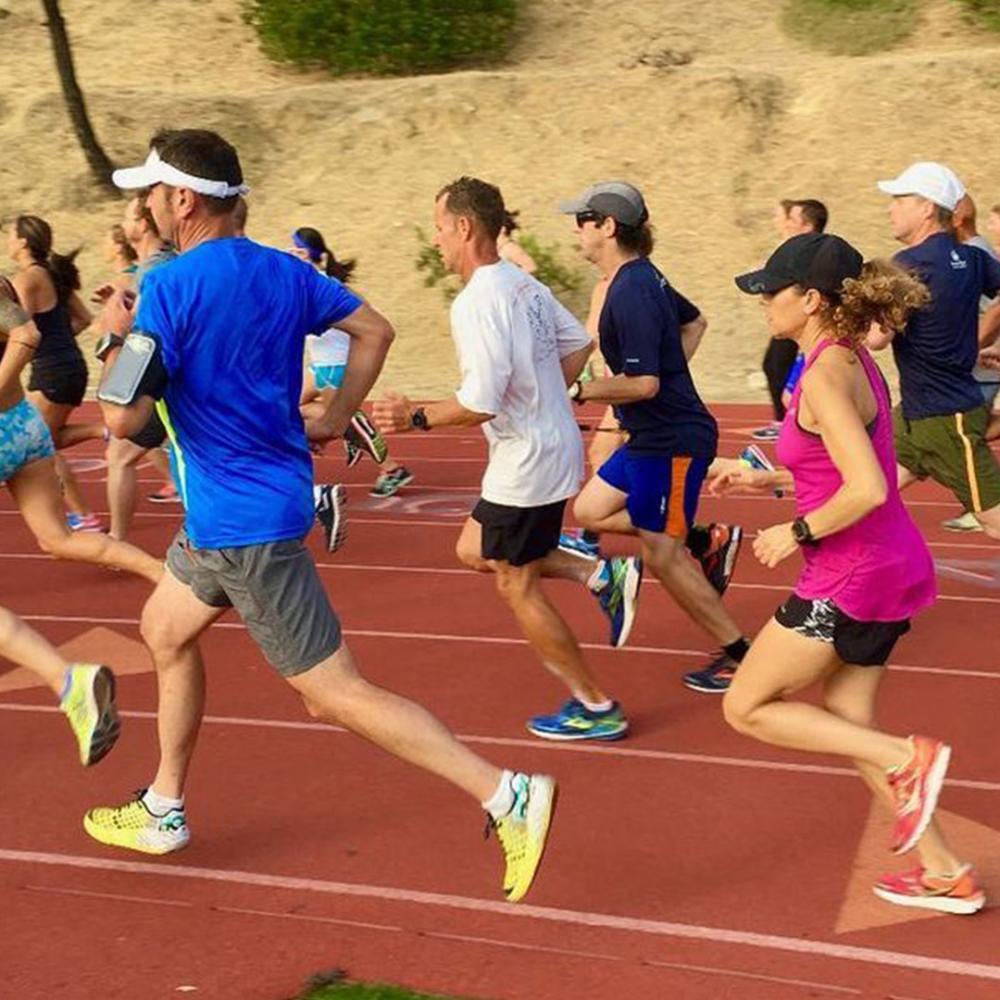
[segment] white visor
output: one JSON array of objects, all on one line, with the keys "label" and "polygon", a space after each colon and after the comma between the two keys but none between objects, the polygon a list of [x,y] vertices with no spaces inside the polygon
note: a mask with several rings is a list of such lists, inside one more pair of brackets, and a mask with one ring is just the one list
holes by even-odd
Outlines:
[{"label": "white visor", "polygon": [[200,194],[218,198],[227,198],[248,193],[250,189],[246,184],[232,185],[225,181],[211,180],[190,175],[160,159],[156,150],[151,150],[144,164],[140,166],[115,170],[112,175],[112,181],[119,189],[132,190],[150,187],[162,183],[175,187],[187,188]]}]

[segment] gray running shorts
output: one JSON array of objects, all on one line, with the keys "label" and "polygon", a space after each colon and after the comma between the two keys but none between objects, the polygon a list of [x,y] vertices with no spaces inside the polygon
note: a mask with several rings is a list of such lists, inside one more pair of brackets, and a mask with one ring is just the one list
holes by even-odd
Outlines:
[{"label": "gray running shorts", "polygon": [[170,574],[190,589],[201,602],[213,607],[234,607],[267,660],[283,676],[293,676],[307,671],[336,652],[343,642],[340,623],[323,588],[312,558],[300,539],[221,549],[196,549],[181,528],[168,550],[166,561]]}]

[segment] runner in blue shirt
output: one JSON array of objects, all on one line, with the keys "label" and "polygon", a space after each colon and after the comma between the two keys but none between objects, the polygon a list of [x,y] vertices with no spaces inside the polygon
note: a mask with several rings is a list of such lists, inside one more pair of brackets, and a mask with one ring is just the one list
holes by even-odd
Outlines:
[{"label": "runner in blue shirt", "polygon": [[[513,902],[525,895],[540,862],[554,804],[555,784],[549,776],[503,771],[473,753],[423,708],[362,679],[303,540],[313,520],[311,459],[307,437],[321,443],[341,435],[380,371],[394,334],[388,321],[338,283],[292,255],[235,236],[233,212],[245,187],[236,149],[212,131],[186,130],[169,133],[140,167],[115,172],[114,182],[125,189],[149,188],[148,204],[161,234],[180,250],[178,259],[146,276],[137,316],[124,292],[114,294],[101,315],[109,334],[101,350],[107,368],[98,394],[109,428],[120,437],[134,432],[148,420],[155,402],[170,435],[186,521],[167,554],[168,571],[143,610],[141,629],[159,675],[160,765],[149,787],[125,805],[91,809],[83,824],[99,842],[157,855],[178,850],[190,841],[182,794],[204,708],[205,674],[197,638],[230,606],[235,607],[264,656],[300,695],[312,715],[355,731],[394,755],[440,775],[476,797],[487,811],[506,855],[505,894]],[[353,348],[340,392],[303,421],[299,408],[305,335],[334,324],[351,336]]]}]

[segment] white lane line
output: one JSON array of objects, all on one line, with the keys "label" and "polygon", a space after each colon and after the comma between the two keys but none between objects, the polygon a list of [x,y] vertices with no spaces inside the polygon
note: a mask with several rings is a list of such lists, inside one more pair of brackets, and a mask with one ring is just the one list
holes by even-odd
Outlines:
[{"label": "white lane line", "polygon": [[[382,638],[439,642],[461,642],[509,645],[528,645],[527,640],[519,637],[488,636],[380,630],[344,629],[344,635],[368,638]],[[80,616],[65,616],[19,613],[19,617],[27,621],[35,621],[139,626],[139,618]],[[1000,673],[987,671],[960,668],[915,666],[896,664],[888,664],[890,669],[904,673],[921,673],[956,676],[994,680],[1000,680]],[[630,645],[616,650],[616,654],[642,654],[692,656],[702,657],[711,655],[708,650],[657,646]],[[213,624],[212,629],[245,629],[241,622],[221,621]],[[581,642],[581,648],[598,651],[607,651],[611,648],[607,644]]]},{"label": "white lane line", "polygon": [[194,903],[187,901],[113,893],[76,889],[65,887],[41,886],[28,884],[21,888],[35,892],[62,895],[66,895],[155,905],[188,908],[194,908]]},{"label": "white lane line", "polygon": [[252,872],[150,862],[134,862],[66,854],[0,849],[0,860],[15,864],[36,865],[115,872],[172,879],[183,879],[378,900],[466,912],[487,913],[509,919],[541,921],[558,925],[584,927],[753,948],[765,951],[807,954],[824,958],[1000,982],[1000,966],[915,953],[898,952],[811,939],[733,929],[526,904],[512,904],[486,899],[358,883],[349,883]]},{"label": "white lane line", "polygon": [[[850,768],[756,759],[645,749],[612,744],[567,743],[522,738],[456,733],[456,738],[471,745],[498,746],[522,750],[582,754],[595,757],[608,756],[701,765],[711,765],[781,772],[856,778],[858,773]],[[343,735],[351,735],[349,730],[329,724],[292,720],[206,715],[202,720],[206,724]],[[52,714],[62,711],[56,706],[0,701],[0,710],[24,713]],[[995,792],[1000,791],[1000,783],[981,780],[948,778],[945,783],[950,786],[973,790]],[[156,712],[125,709],[119,713],[123,717],[146,721],[156,721]]]}]

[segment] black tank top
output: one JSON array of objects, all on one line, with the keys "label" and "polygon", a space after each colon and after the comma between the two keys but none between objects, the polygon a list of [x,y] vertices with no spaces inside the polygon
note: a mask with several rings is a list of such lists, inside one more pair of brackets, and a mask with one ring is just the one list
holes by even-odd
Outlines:
[{"label": "black tank top", "polygon": [[48,311],[35,313],[32,318],[42,338],[35,354],[35,362],[51,362],[75,360],[81,353],[73,332],[69,308],[66,304],[58,304]]}]

